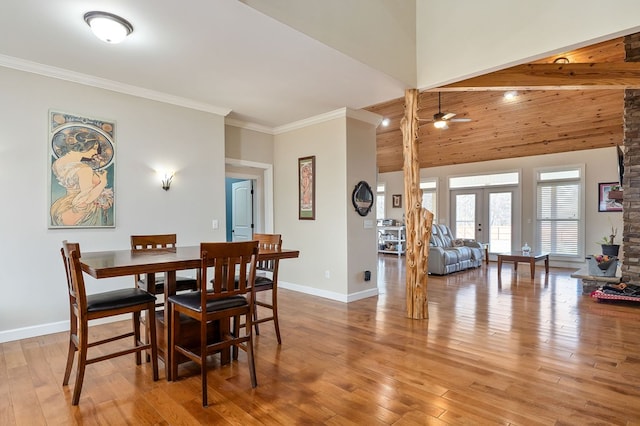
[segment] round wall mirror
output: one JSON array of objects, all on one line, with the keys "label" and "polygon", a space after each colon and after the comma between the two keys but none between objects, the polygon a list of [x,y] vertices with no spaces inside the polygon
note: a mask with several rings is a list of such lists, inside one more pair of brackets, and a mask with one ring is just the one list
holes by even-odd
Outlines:
[{"label": "round wall mirror", "polygon": [[352,196],[352,201],[356,211],[357,211],[360,216],[366,216],[370,212],[372,207],[374,203],[374,195],[371,188],[368,183],[364,181],[360,181],[355,187]]}]

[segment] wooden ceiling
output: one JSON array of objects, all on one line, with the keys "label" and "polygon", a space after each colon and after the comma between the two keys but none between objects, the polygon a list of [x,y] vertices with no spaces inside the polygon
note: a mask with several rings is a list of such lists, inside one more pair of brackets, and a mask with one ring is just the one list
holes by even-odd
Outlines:
[{"label": "wooden ceiling", "polygon": [[[624,63],[624,39],[618,38],[528,64],[518,66],[420,93],[418,116],[429,121],[438,110],[438,91],[441,91],[441,111],[457,113],[456,118],[472,118],[471,122],[450,122],[448,129],[435,129],[432,122],[421,122],[419,128],[420,168],[580,150],[621,145],[623,140],[623,99],[625,87],[640,87],[640,69],[637,63]],[[402,136],[399,125],[404,113],[404,99],[401,98],[365,108],[390,119],[390,125],[377,129],[377,164],[380,172],[402,171],[403,163]],[[509,102],[503,96],[506,89],[518,89],[518,96]],[[569,64],[553,63],[558,58],[568,58]]]}]

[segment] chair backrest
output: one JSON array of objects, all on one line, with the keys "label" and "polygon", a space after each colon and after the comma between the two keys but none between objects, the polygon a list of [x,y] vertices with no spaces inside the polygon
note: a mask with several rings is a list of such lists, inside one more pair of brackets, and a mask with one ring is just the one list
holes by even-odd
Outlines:
[{"label": "chair backrest", "polygon": [[[250,292],[253,301],[253,294],[258,248],[258,241],[242,241],[238,242],[225,242],[201,243],[201,270],[200,277],[201,281],[200,288],[208,290],[201,292],[202,312],[206,311],[207,300],[226,298],[237,295],[245,295]],[[209,268],[213,269],[211,280],[207,278]]]},{"label": "chair backrest", "polygon": [[80,261],[81,253],[79,243],[70,243],[65,240],[62,244],[61,252],[64,265],[71,304],[77,304],[80,311],[86,306],[86,294]]},{"label": "chair backrest", "polygon": [[177,240],[176,234],[159,234],[155,235],[131,235],[131,250],[134,251],[159,250],[175,249]]},{"label": "chair backrest", "polygon": [[[281,234],[259,234],[257,233],[252,236],[254,240],[258,241],[259,250],[273,250],[277,251],[282,249],[282,241]],[[274,281],[277,275],[278,260],[258,260],[256,268],[258,270],[272,272],[274,273]]]},{"label": "chair backrest", "polygon": [[[153,235],[131,235],[130,240],[131,248],[131,252],[154,251],[158,252],[176,250],[177,234],[155,234]],[[134,277],[134,281],[137,283],[142,277],[137,273]]]},{"label": "chair backrest", "polygon": [[438,225],[440,232],[440,237],[443,242],[445,247],[452,247],[453,245],[453,240],[454,238],[449,227],[447,225],[441,224],[439,225]]}]

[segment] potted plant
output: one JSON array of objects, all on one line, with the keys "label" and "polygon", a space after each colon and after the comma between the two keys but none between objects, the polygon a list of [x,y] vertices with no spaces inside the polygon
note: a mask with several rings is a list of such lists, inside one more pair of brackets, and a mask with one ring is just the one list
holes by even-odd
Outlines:
[{"label": "potted plant", "polygon": [[611,230],[611,234],[607,236],[604,236],[600,242],[602,250],[603,255],[613,256],[617,257],[619,252],[619,244],[614,244],[614,240],[617,234],[617,229],[612,226]]}]

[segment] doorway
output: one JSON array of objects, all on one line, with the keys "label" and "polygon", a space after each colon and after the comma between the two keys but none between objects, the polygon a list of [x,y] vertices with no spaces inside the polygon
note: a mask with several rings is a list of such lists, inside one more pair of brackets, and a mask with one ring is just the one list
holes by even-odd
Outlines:
[{"label": "doorway", "polygon": [[262,233],[272,233],[274,228],[273,219],[273,168],[271,164],[226,158],[225,163],[226,199],[226,223],[225,228],[227,241],[232,241],[233,237],[232,210],[233,203],[231,198],[232,190],[230,182],[251,181],[253,184],[253,197],[252,201],[253,221],[254,227],[252,231]]},{"label": "doorway", "polygon": [[512,251],[515,243],[516,237],[515,231],[520,228],[516,218],[520,217],[518,197],[518,193],[514,187],[493,187],[477,189],[459,189],[451,191],[451,216],[452,231],[456,238],[466,238],[489,244],[489,251],[495,253]]}]

